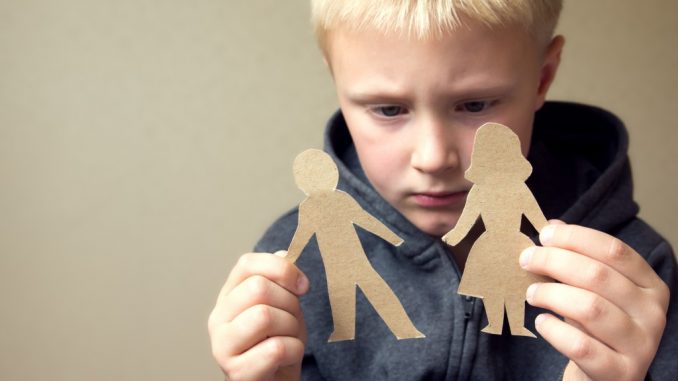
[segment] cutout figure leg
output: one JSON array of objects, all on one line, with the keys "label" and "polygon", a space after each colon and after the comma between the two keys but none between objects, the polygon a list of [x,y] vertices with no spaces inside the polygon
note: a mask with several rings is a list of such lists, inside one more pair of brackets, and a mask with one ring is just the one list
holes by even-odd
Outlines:
[{"label": "cutout figure leg", "polygon": [[338,276],[328,276],[333,272],[327,271],[328,275],[327,280],[328,293],[332,314],[334,329],[328,341],[332,342],[348,340],[353,340],[355,336],[356,291],[356,284],[349,278],[342,278],[341,274]]},{"label": "cutout figure leg", "polygon": [[512,335],[534,337],[536,337],[531,331],[524,327],[525,305],[525,298],[518,296],[506,297],[506,308],[508,316],[509,324]]},{"label": "cutout figure leg", "polygon": [[364,277],[359,281],[358,285],[377,312],[394,335],[399,339],[419,338],[426,337],[413,324],[399,300],[395,294],[388,285],[378,273],[370,267],[369,271],[364,271]]},{"label": "cutout figure leg", "polygon": [[503,329],[504,309],[504,299],[500,297],[496,296],[490,296],[483,298],[483,302],[486,314],[488,321],[488,325],[482,329],[482,332],[501,335]]}]

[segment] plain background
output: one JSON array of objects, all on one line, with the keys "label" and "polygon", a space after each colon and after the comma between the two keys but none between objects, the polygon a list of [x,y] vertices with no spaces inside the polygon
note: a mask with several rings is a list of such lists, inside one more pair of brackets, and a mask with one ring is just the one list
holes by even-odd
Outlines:
[{"label": "plain background", "polygon": [[[0,380],[221,380],[210,354],[205,320],[235,258],[250,248],[272,219],[303,199],[292,180],[291,162],[302,149],[320,146],[323,124],[336,105],[330,80],[310,33],[307,1],[249,0],[245,1],[205,0],[1,0],[0,15]],[[566,1],[560,29],[567,37],[564,60],[550,98],[588,102],[608,108],[626,120],[631,136],[631,156],[641,214],[674,244],[678,243],[677,170],[678,50],[678,2],[622,0]]]}]

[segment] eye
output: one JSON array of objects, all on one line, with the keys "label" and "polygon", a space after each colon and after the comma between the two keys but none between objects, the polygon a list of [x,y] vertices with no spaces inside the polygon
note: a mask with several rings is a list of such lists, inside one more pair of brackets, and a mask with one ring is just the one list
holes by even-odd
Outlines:
[{"label": "eye", "polygon": [[478,113],[484,111],[490,104],[490,102],[486,101],[469,101],[471,102],[466,102],[462,104],[457,107],[458,111],[463,111],[471,113]]},{"label": "eye", "polygon": [[386,106],[379,106],[374,108],[374,112],[380,116],[389,117],[394,117],[405,113],[408,111],[404,107],[396,105],[388,105]]}]

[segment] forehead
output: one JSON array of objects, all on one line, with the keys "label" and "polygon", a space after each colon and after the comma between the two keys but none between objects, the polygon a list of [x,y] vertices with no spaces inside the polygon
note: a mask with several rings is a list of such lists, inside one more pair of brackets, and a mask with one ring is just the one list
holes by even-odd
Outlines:
[{"label": "forehead", "polygon": [[539,67],[539,56],[534,39],[521,27],[507,27],[491,29],[480,24],[469,23],[462,27],[436,38],[420,39],[405,36],[395,33],[387,34],[374,29],[355,30],[337,30],[330,34],[328,60],[337,84],[342,86],[349,80],[355,88],[373,88],[376,82],[387,82],[396,88],[406,83],[425,82],[441,86],[454,83],[465,88],[479,82],[511,82],[524,71],[531,72]]},{"label": "forehead", "polygon": [[402,54],[402,49],[396,49],[402,47],[412,50],[431,48],[447,50],[461,58],[473,56],[474,51],[480,48],[493,50],[497,56],[512,50],[524,50],[528,47],[537,52],[537,42],[533,35],[520,25],[511,24],[490,27],[478,21],[472,20],[465,20],[458,27],[439,34],[427,37],[418,37],[402,31],[386,32],[378,28],[366,26],[361,28],[339,27],[327,32],[326,59],[333,60],[339,55],[349,53],[362,48],[361,54],[370,56],[385,55],[391,52],[395,54]]}]

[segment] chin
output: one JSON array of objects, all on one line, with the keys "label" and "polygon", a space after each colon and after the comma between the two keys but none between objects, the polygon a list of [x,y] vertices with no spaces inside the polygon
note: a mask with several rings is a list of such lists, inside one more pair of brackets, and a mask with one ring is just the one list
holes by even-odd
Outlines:
[{"label": "chin", "polygon": [[406,218],[420,230],[429,235],[436,237],[441,237],[449,232],[456,224],[460,215],[460,211],[449,211],[443,212],[439,210],[438,211],[424,210],[419,210],[413,213],[403,213]]},{"label": "chin", "polygon": [[438,223],[420,224],[416,224],[418,228],[427,234],[436,237],[441,237],[446,234],[454,227],[456,221],[455,219],[454,223]]}]

